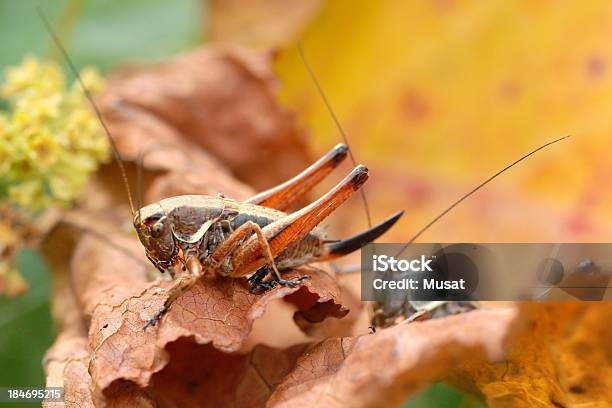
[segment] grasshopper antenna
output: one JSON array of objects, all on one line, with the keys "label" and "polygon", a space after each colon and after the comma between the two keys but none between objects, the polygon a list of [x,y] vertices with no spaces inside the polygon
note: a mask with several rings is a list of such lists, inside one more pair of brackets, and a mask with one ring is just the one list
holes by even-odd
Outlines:
[{"label": "grasshopper antenna", "polygon": [[39,5],[36,8],[37,12],[43,23],[48,33],[59,50],[67,64],[70,70],[76,78],[96,115],[109,141],[113,155],[119,167],[124,184],[133,217],[136,213],[131,190],[129,185],[126,171],[121,157],[108,127],[103,119],[102,115],[91,94],[87,88],[65,48],[62,44]]},{"label": "grasshopper antenna", "polygon": [[[349,157],[354,167],[358,166],[356,160],[350,148],[350,144],[347,136],[324,91],[314,71],[306,58],[301,41],[298,41],[298,49],[299,55],[304,65],[316,87],[319,94],[323,100],[345,144],[349,147],[348,151]],[[371,229],[373,225],[369,206],[364,187],[359,190],[366,216],[368,227]],[[370,322],[373,317],[373,309],[371,306],[367,308]],[[371,326],[368,328],[373,332],[375,331],[375,327]]]},{"label": "grasshopper antenna", "polygon": [[539,151],[547,147],[570,137],[569,135],[568,135],[549,142],[531,151],[500,170],[490,177],[462,196],[448,207],[416,233],[401,249],[396,256],[401,255],[405,249],[417,239],[433,225],[462,202],[499,176],[522,161]]},{"label": "grasshopper antenna", "polygon": [[[350,144],[348,138],[341,125],[318,79],[306,58],[301,41],[298,41],[298,51],[301,59],[316,87],[318,92],[323,100],[344,142],[348,147]],[[372,223],[370,210],[367,198],[363,187],[359,191],[362,199],[367,219],[368,227],[372,228]],[[351,149],[349,147],[348,153],[353,166],[356,167],[357,163]]]}]

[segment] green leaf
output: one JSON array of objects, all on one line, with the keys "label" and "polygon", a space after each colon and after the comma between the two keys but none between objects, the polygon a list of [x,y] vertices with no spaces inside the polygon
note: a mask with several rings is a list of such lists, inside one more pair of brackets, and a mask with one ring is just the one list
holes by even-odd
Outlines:
[{"label": "green leaf", "polygon": [[435,407],[458,408],[485,408],[482,404],[478,403],[476,399],[443,382],[439,382],[429,386],[416,395],[411,398],[402,408],[426,408]]},{"label": "green leaf", "polygon": [[19,253],[17,260],[17,267],[28,282],[30,290],[24,295],[11,300],[0,296],[0,386],[41,386],[46,384],[41,362],[45,352],[52,344],[54,336],[49,306],[49,294],[51,286],[50,274],[41,256],[37,251],[29,250],[24,250]]}]

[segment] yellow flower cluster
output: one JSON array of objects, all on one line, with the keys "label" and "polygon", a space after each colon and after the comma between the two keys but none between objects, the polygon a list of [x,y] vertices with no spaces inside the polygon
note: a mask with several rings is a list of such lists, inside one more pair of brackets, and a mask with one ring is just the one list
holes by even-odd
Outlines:
[{"label": "yellow flower cluster", "polygon": [[[30,57],[20,65],[6,70],[5,81],[0,90],[0,95],[8,105],[8,111],[0,112],[0,198],[7,199],[13,204],[32,211],[38,211],[53,205],[67,205],[75,198],[90,174],[97,168],[99,163],[108,159],[109,145],[82,90],[76,81],[67,89],[63,72],[56,63],[40,61]],[[104,84],[95,70],[85,69],[80,74],[89,91],[93,93],[100,91]]]}]

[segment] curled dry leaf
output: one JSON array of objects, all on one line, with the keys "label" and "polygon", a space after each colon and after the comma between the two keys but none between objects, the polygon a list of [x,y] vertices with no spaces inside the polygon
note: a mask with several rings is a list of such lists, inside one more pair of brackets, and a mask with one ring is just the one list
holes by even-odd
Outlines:
[{"label": "curled dry leaf", "polygon": [[[128,127],[135,117],[154,117],[156,123],[150,120],[148,125],[169,128],[179,133],[183,140],[188,139],[202,146],[212,156],[217,158],[241,180],[258,189],[275,185],[300,172],[310,163],[304,143],[305,133],[296,126],[294,115],[277,103],[276,90],[277,82],[271,68],[271,55],[267,53],[255,53],[239,48],[207,47],[178,57],[171,62],[152,67],[132,68],[118,71],[112,78],[109,85],[110,89],[103,101],[103,108],[110,117]],[[140,130],[130,131],[122,142],[122,150],[136,156],[142,148],[161,142],[155,138],[153,143],[147,140],[145,128],[139,125]],[[161,143],[171,143],[171,138],[166,134]]]},{"label": "curled dry leaf", "polygon": [[467,358],[494,361],[503,358],[503,346],[513,331],[517,310],[509,309],[475,312],[446,319],[399,326],[375,334],[357,337],[331,338],[317,343],[301,344],[285,349],[274,349],[258,345],[249,354],[237,355],[223,353],[209,346],[196,345],[186,339],[171,344],[167,350],[174,355],[186,357],[174,359],[161,371],[153,376],[151,389],[156,400],[163,406],[270,406],[287,407],[320,406],[324,407],[395,406],[420,387],[439,378],[456,363]]},{"label": "curled dry leaf", "polygon": [[350,407],[367,406],[397,406],[408,396],[427,384],[440,379],[454,366],[462,361],[471,360],[477,362],[498,361],[504,358],[504,350],[514,334],[518,313],[513,309],[482,310],[431,321],[402,324],[380,331],[374,335],[364,335],[359,337],[327,339],[308,350],[297,360],[295,369],[277,386],[268,403],[270,406],[297,407],[303,406]]},{"label": "curled dry leaf", "polygon": [[285,349],[276,349],[260,345],[246,354],[230,354],[221,352],[208,345],[198,345],[186,339],[170,344],[168,350],[175,358],[160,372],[154,375],[150,389],[161,406],[191,406],[214,407],[237,406],[258,407],[265,406],[274,389],[295,366],[296,361],[308,347],[305,343]]},{"label": "curled dry leaf", "polygon": [[[316,297],[311,294],[307,296],[303,296],[305,292],[300,292],[287,296],[285,300],[296,305],[301,310],[294,314],[293,318],[296,325],[305,333],[314,338],[343,337],[353,334],[357,320],[363,307],[363,305],[358,297],[348,290],[342,281],[337,282],[341,291],[331,298],[334,299],[340,298],[340,304],[347,308],[346,313],[339,309],[337,305],[331,300],[324,302],[317,301]],[[331,319],[325,319],[331,313],[342,313],[346,314],[350,309],[350,314],[341,320]],[[367,330],[367,323],[364,323],[362,329]]]}]

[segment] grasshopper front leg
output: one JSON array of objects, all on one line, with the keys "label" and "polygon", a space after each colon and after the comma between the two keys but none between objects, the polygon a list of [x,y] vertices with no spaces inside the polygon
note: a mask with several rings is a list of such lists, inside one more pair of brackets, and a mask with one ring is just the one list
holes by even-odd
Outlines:
[{"label": "grasshopper front leg", "polygon": [[159,311],[155,313],[152,317],[148,319],[143,329],[144,330],[151,326],[154,326],[159,320],[168,310],[171,304],[182,294],[186,292],[193,287],[202,276],[202,267],[196,255],[189,255],[185,263],[189,273],[180,277],[168,291],[168,296]]}]

